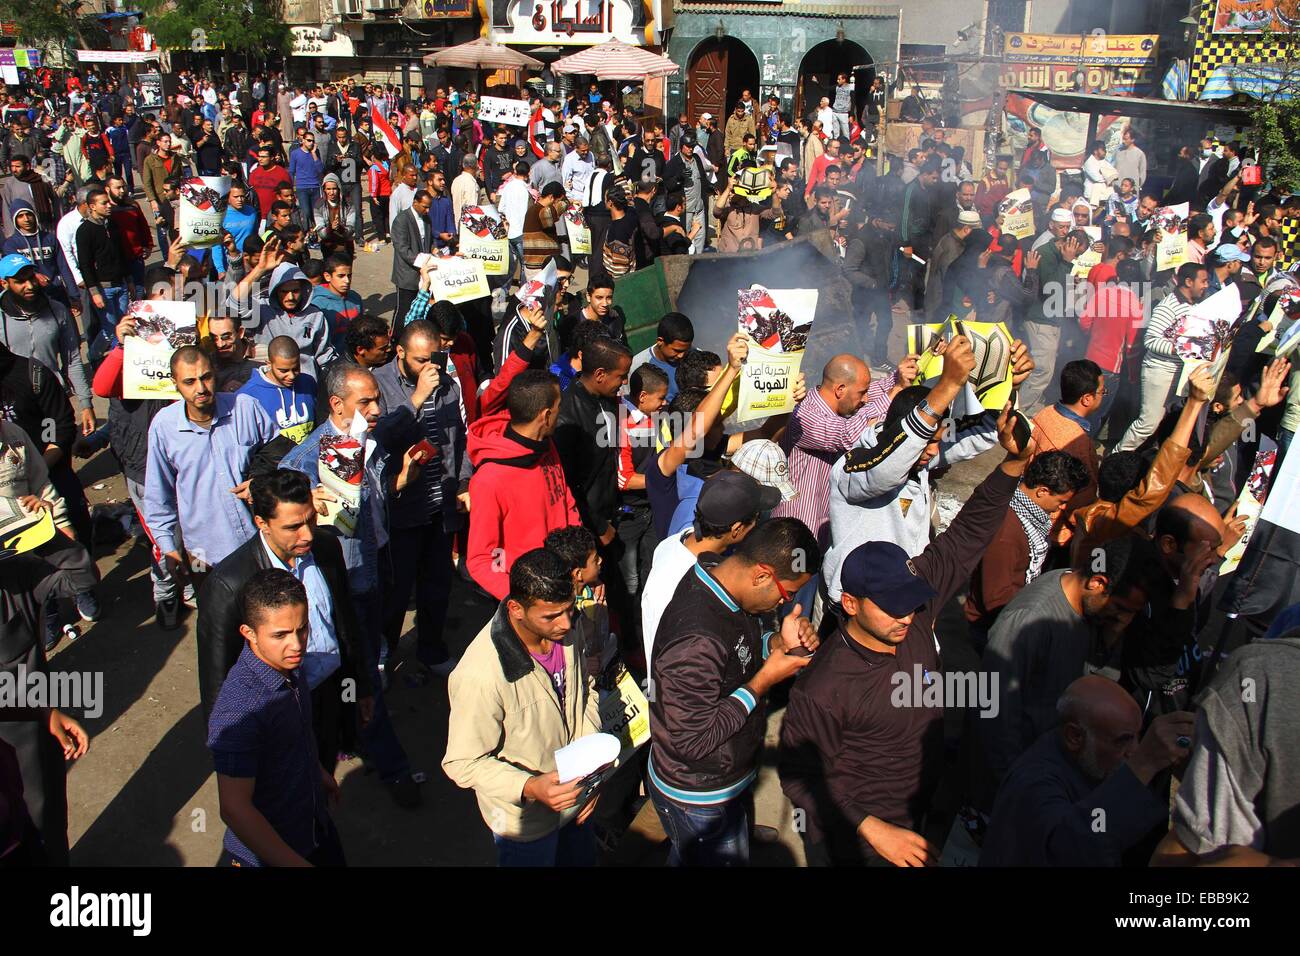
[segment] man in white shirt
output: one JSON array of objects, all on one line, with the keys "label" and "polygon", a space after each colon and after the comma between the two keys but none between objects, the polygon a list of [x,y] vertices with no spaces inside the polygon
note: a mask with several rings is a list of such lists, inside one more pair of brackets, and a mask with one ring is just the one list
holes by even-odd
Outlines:
[{"label": "man in white shirt", "polygon": [[762,513],[769,511],[780,502],[780,491],[763,485],[741,471],[721,471],[705,482],[696,503],[694,527],[669,536],[656,547],[652,560],[650,573],[641,594],[642,634],[647,673],[649,673],[655,634],[664,611],[671,600],[681,580],[702,555],[722,556],[752,531]]},{"label": "man in white shirt", "polygon": [[835,126],[834,112],[831,108],[830,100],[826,97],[822,97],[816,115],[817,120],[821,122],[822,126],[822,130],[827,136],[831,136]]},{"label": "man in white shirt", "polygon": [[308,98],[300,89],[295,91],[289,103],[295,125],[306,123]]},{"label": "man in white shirt", "polygon": [[1106,160],[1106,147],[1104,141],[1098,140],[1093,143],[1093,150],[1084,163],[1082,169],[1085,188],[1085,196],[1090,204],[1097,205],[1107,201],[1113,194],[1113,187],[1118,177],[1118,170]]},{"label": "man in white shirt", "polygon": [[524,222],[531,200],[528,182],[529,169],[525,162],[520,161],[515,164],[512,175],[501,185],[498,202],[498,210],[505,216],[507,224],[507,233],[511,254],[510,276],[513,281],[517,265],[521,283],[525,277],[523,266],[523,232]]},{"label": "man in white shirt", "polygon": [[55,234],[71,274],[79,290],[83,287],[83,279],[79,266],[75,239],[77,231],[84,219],[87,209],[87,193],[91,187],[83,186],[75,193],[76,206],[61,217],[56,226]]}]

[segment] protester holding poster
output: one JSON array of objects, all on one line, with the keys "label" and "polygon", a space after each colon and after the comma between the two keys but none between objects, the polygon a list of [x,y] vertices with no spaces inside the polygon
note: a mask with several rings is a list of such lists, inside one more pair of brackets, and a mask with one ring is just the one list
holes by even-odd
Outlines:
[{"label": "protester holding poster", "polygon": [[1138,417],[1129,427],[1115,447],[1116,451],[1134,450],[1153,434],[1174,394],[1182,363],[1175,350],[1174,328],[1204,297],[1208,288],[1208,269],[1203,265],[1188,262],[1179,266],[1175,276],[1175,289],[1154,308],[1143,337],[1146,352],[1142,362],[1140,409]]}]

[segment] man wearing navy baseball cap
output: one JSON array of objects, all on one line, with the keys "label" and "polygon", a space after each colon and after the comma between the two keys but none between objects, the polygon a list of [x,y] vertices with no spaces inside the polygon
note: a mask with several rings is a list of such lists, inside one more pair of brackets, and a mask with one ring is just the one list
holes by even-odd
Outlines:
[{"label": "man wearing navy baseball cap", "polygon": [[867,540],[848,553],[841,568],[841,604],[833,609],[841,624],[824,641],[792,691],[782,726],[779,767],[783,790],[808,819],[803,833],[809,865],[931,865],[939,854],[925,835],[927,811],[943,765],[943,681],[935,625],[942,609],[965,585],[1001,524],[1035,446],[1032,438],[1023,449],[1016,443],[1009,403],[998,419],[998,438],[1008,457],[973,493],[951,526],[913,559],[894,541]]}]

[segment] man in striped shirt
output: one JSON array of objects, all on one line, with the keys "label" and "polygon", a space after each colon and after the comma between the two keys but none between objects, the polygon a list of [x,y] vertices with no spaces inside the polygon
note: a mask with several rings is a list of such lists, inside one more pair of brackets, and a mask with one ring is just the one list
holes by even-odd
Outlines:
[{"label": "man in striped shirt", "polygon": [[1115,451],[1134,450],[1153,434],[1174,394],[1174,390],[1181,368],[1181,362],[1174,350],[1174,331],[1179,322],[1206,294],[1209,284],[1207,266],[1187,261],[1176,270],[1176,289],[1156,305],[1144,333],[1145,354],[1141,367],[1141,394],[1139,414],[1115,447]]},{"label": "man in striped shirt", "polygon": [[883,420],[894,394],[916,377],[917,356],[906,356],[896,371],[872,383],[869,367],[855,355],[841,354],[832,358],[824,367],[820,386],[798,405],[784,434],[782,445],[788,456],[790,478],[798,493],[794,498],[779,505],[773,512],[773,517],[796,517],[812,530],[822,548],[826,548],[829,531],[829,476],[834,462],[849,448],[853,446],[872,421]]}]

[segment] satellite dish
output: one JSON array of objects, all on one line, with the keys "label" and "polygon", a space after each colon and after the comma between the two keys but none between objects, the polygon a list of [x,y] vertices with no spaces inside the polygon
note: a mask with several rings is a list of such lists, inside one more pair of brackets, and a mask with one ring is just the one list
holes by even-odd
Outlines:
[{"label": "satellite dish", "polygon": [[319,31],[319,39],[324,43],[329,43],[334,39],[335,33],[335,26],[331,22],[323,25]]}]

